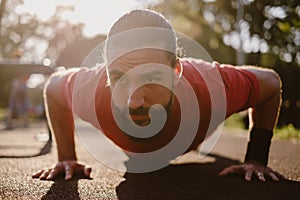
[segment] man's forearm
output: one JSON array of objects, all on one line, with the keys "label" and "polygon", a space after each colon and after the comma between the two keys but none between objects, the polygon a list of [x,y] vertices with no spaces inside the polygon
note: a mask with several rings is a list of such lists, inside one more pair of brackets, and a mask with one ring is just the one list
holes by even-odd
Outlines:
[{"label": "man's forearm", "polygon": [[246,156],[244,161],[257,161],[264,165],[268,165],[268,161],[269,149],[271,144],[271,140],[273,135],[273,130],[275,127],[277,122],[279,111],[281,100],[281,94],[280,85],[274,85],[274,92],[270,97],[250,110],[250,139],[248,144]]},{"label": "man's forearm", "polygon": [[272,131],[275,127],[277,122],[279,111],[281,100],[281,94],[279,90],[278,93],[271,97],[265,102],[258,105],[254,108],[251,109],[250,114],[250,121],[251,119],[250,125],[250,129],[254,127],[259,128],[261,128]]},{"label": "man's forearm", "polygon": [[45,105],[47,117],[51,131],[54,133],[57,145],[58,157],[59,161],[66,160],[76,160],[75,144],[74,139],[74,121],[72,112],[66,104],[63,94],[64,88],[64,84],[68,74],[67,73],[64,75],[54,75],[50,78],[45,87],[44,94]]},{"label": "man's forearm", "polygon": [[59,161],[66,160],[75,160],[77,159],[75,151],[74,132],[74,124],[72,112],[68,109],[60,105],[54,100],[50,97],[48,95],[47,100],[47,115],[50,127],[52,132],[54,133],[57,145],[58,155],[58,157]]}]

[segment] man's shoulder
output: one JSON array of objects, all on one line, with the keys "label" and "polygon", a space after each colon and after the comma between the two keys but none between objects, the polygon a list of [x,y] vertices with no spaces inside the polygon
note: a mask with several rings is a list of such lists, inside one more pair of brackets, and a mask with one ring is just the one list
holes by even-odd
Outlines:
[{"label": "man's shoulder", "polygon": [[[190,76],[194,77],[196,75],[202,75],[202,76],[216,68],[220,65],[220,64],[214,61],[213,62],[195,58],[180,58],[180,62],[182,66],[183,70],[183,75],[185,76]],[[187,78],[189,77],[185,77]]]},{"label": "man's shoulder", "polygon": [[199,70],[203,71],[210,70],[210,69],[220,65],[218,62],[214,61],[206,61],[202,59],[188,57],[186,58],[180,58],[180,61],[182,66],[184,70],[192,70],[192,71],[196,69]]},{"label": "man's shoulder", "polygon": [[89,79],[94,77],[98,77],[98,78],[106,74],[105,71],[105,66],[103,65],[97,65],[93,67],[82,67],[78,68],[65,70],[70,72],[67,72],[76,75],[76,79]]}]

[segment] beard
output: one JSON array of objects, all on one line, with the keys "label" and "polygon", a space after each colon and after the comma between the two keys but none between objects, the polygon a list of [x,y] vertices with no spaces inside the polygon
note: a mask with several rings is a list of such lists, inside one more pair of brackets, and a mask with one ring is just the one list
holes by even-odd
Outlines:
[{"label": "beard", "polygon": [[[123,131],[122,132],[130,137],[137,138],[141,138],[132,136],[133,135],[129,133],[135,132],[133,133],[139,132],[138,134],[144,135],[143,134],[145,133],[138,128],[150,126],[148,125],[151,124],[152,119],[155,121],[155,116],[157,117],[161,115],[161,112],[165,111],[167,115],[167,119],[170,114],[173,104],[174,95],[171,92],[170,98],[167,104],[165,105],[156,106],[155,104],[149,107],[146,107],[142,106],[135,109],[127,108],[119,109],[113,102],[112,105],[112,111],[114,112],[114,116],[115,120],[117,120],[119,128]],[[153,118],[150,118],[150,116],[153,117]]]}]

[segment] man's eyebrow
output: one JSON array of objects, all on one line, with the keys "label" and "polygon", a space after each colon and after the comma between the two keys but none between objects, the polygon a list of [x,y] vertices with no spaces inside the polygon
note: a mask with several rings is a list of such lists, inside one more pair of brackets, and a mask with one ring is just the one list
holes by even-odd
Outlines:
[{"label": "man's eyebrow", "polygon": [[163,74],[163,71],[159,70],[151,70],[153,71],[146,72],[141,74],[141,76],[147,76],[145,77],[152,76]]},{"label": "man's eyebrow", "polygon": [[[146,77],[158,75],[163,74],[163,71],[159,70],[154,70],[147,72],[139,74],[143,77]],[[118,70],[112,70],[109,72],[110,76],[114,75],[112,76],[116,76],[120,77],[124,75],[124,73]]]}]

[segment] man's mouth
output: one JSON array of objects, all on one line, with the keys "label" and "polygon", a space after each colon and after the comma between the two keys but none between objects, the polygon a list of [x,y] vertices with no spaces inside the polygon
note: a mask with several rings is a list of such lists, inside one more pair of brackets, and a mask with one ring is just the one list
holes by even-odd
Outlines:
[{"label": "man's mouth", "polygon": [[133,121],[138,125],[140,126],[144,126],[148,125],[150,121],[149,116],[150,115],[133,115],[131,114],[130,116]]}]

